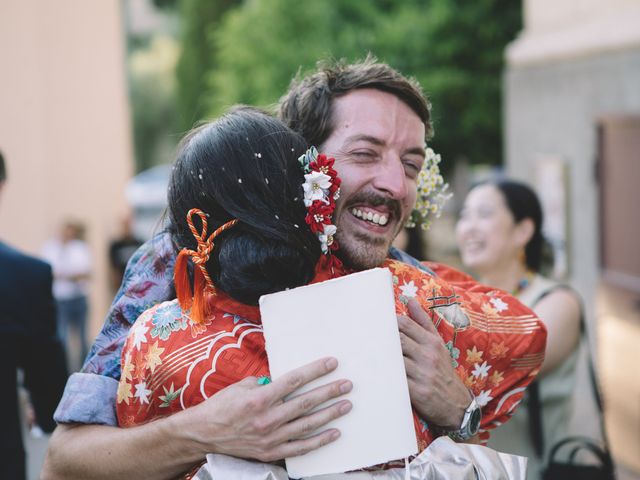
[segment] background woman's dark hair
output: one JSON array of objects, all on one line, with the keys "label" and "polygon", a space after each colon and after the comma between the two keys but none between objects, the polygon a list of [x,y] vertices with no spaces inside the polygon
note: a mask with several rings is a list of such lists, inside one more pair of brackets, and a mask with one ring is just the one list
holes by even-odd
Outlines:
[{"label": "background woman's dark hair", "polygon": [[[313,277],[316,263],[320,254],[320,244],[305,222],[306,210],[303,203],[302,184],[305,178],[296,159],[306,151],[307,145],[302,137],[288,128],[280,121],[257,109],[248,107],[236,107],[217,120],[195,128],[181,142],[171,176],[168,195],[170,230],[178,247],[196,248],[196,242],[187,224],[186,215],[191,208],[199,208],[208,215],[209,233],[235,217],[240,222],[217,237],[207,268],[215,285],[237,300],[249,304],[256,304],[261,295],[308,283]],[[195,217],[196,227],[200,229],[200,221]]]},{"label": "background woman's dark hair", "polygon": [[539,273],[542,265],[545,242],[542,232],[543,214],[540,202],[535,192],[530,187],[523,183],[511,180],[504,179],[500,179],[491,183],[501,192],[505,200],[506,205],[511,212],[516,223],[526,218],[530,218],[533,222],[534,226],[534,231],[531,238],[525,247],[526,264],[529,269]]}]

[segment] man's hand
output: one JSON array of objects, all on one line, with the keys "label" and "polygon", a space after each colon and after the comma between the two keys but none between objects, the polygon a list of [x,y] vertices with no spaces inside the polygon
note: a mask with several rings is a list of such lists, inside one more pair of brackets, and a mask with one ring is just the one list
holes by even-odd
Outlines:
[{"label": "man's hand", "polygon": [[340,401],[316,411],[312,411],[322,403],[351,391],[351,381],[339,380],[304,393],[284,401],[286,397],[305,384],[328,373],[337,367],[337,360],[330,358],[320,360],[292,371],[267,385],[259,385],[255,377],[249,377],[224,389],[214,396],[215,402],[207,401],[191,409],[192,425],[195,439],[200,443],[203,452],[213,452],[268,462],[307,453],[337,439],[341,432],[331,428],[309,436],[314,431],[351,410],[352,406],[348,400]]},{"label": "man's hand", "polygon": [[398,320],[411,400],[414,407],[423,419],[444,429],[456,431],[461,425],[465,410],[471,402],[471,395],[452,367],[451,357],[435,327],[417,301],[410,300],[408,306],[410,317],[399,316]]},{"label": "man's hand", "polygon": [[122,428],[100,425],[59,425],[51,438],[42,474],[43,479],[50,480],[134,478],[157,479],[170,479],[182,474],[205,459],[206,453],[222,453],[238,457],[270,461],[303,454],[333,441],[339,437],[337,429],[327,429],[310,436],[312,432],[352,409],[349,400],[341,400],[314,412],[315,407],[351,391],[352,383],[346,380],[337,380],[286,400],[284,399],[299,388],[337,368],[337,361],[332,358],[325,358],[296,369],[267,385],[259,385],[255,377],[247,378],[222,390],[201,404],[170,416],[142,425],[129,428]]}]

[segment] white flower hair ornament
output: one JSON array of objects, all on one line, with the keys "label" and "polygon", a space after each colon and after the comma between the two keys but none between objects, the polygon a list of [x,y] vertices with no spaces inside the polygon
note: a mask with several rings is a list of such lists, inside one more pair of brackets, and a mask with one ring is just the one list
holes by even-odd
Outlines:
[{"label": "white flower hair ornament", "polygon": [[437,218],[441,215],[445,202],[453,195],[448,192],[448,184],[444,180],[440,172],[439,165],[441,158],[440,154],[436,154],[431,148],[427,147],[425,150],[425,161],[417,179],[417,197],[415,206],[406,224],[406,228],[412,228],[419,224],[423,230],[427,230],[430,225],[430,216]]},{"label": "white flower hair ornament", "polygon": [[334,167],[335,159],[319,153],[315,147],[310,147],[305,154],[299,157],[299,161],[304,174],[305,181],[302,186],[304,193],[304,204],[307,209],[307,214],[305,220],[312,232],[314,232],[320,242],[322,253],[325,255],[321,261],[327,262],[331,271],[335,273],[336,268],[342,267],[342,262],[331,253],[338,249],[338,242],[334,239],[338,227],[332,224],[332,216],[336,206],[335,203],[339,196],[341,182]]}]

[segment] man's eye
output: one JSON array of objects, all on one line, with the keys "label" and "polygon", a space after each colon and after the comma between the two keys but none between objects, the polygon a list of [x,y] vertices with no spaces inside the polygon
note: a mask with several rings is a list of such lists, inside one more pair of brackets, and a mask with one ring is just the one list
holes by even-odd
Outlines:
[{"label": "man's eye", "polygon": [[374,156],[374,153],[369,151],[355,151],[357,152],[353,152],[352,155],[363,158],[372,157]]},{"label": "man's eye", "polygon": [[420,167],[417,165],[411,162],[405,162],[404,167],[407,174],[409,176],[412,178],[416,178],[418,175],[420,171]]}]

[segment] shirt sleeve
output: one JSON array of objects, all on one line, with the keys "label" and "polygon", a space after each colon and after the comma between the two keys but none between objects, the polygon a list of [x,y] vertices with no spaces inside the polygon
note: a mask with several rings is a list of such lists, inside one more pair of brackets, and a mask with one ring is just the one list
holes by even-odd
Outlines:
[{"label": "shirt sleeve", "polygon": [[62,398],[54,417],[58,423],[95,423],[115,425],[115,401],[118,383],[121,375],[120,360],[122,349],[130,328],[140,314],[151,307],[174,297],[173,282],[173,272],[176,255],[176,251],[169,232],[162,232],[141,246],[128,262],[122,284],[111,306],[102,329],[98,335],[80,372],[71,376],[68,381]]},{"label": "shirt sleeve", "polygon": [[115,409],[118,381],[112,378],[97,374],[87,373],[74,373],[69,377],[61,400],[54,414],[54,420],[58,423],[79,423],[118,426]]}]

